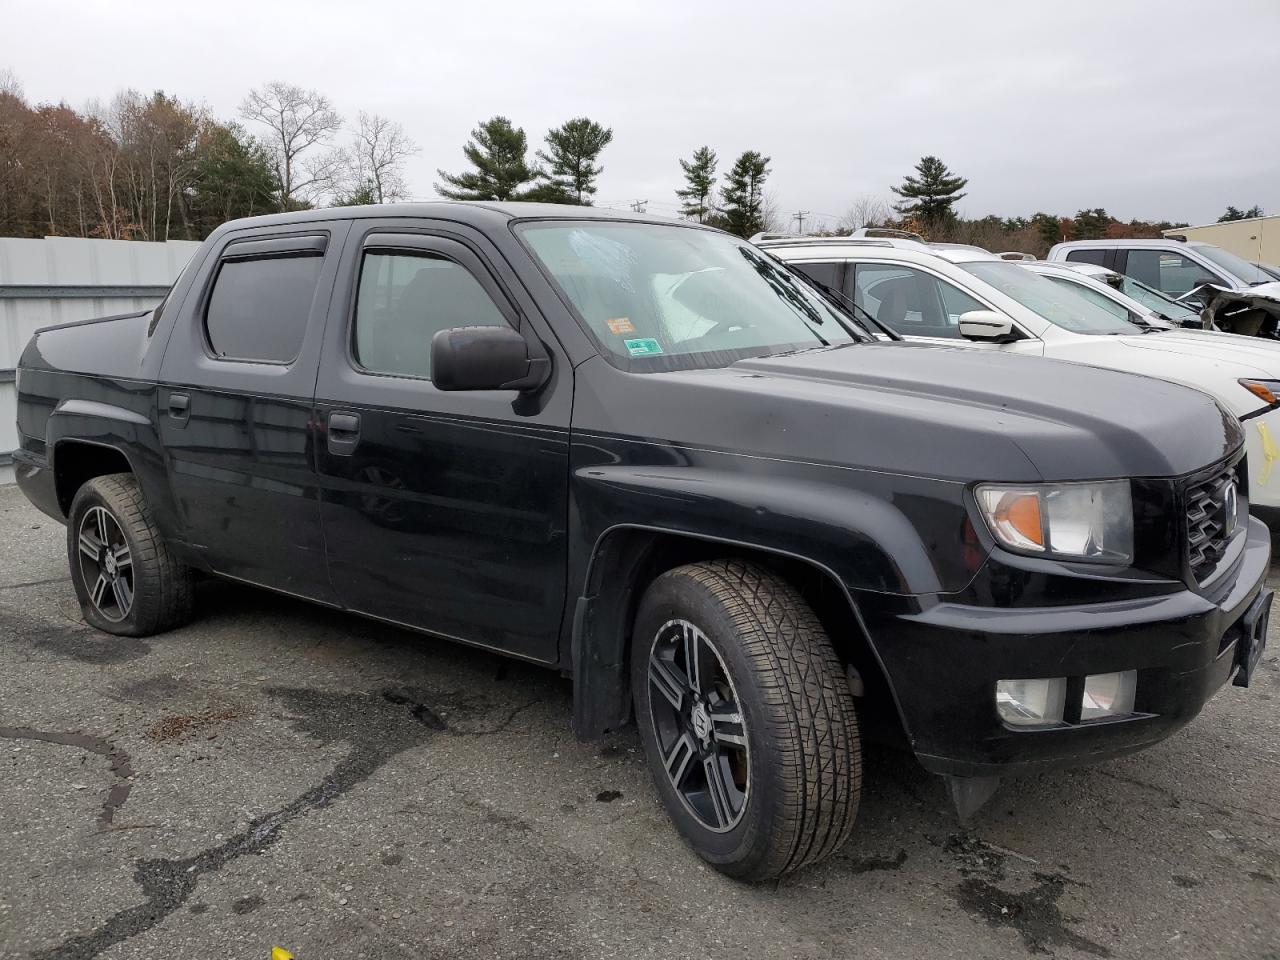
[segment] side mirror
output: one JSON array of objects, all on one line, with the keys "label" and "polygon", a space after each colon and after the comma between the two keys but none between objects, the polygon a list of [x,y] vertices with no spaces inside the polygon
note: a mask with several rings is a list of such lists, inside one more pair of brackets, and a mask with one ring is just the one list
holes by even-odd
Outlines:
[{"label": "side mirror", "polygon": [[550,370],[550,360],[544,357],[530,357],[528,344],[522,335],[512,328],[503,326],[473,326],[452,328],[439,331],[431,338],[432,383],[441,391],[488,390],[534,390],[545,382]]},{"label": "side mirror", "polygon": [[988,310],[972,310],[959,316],[959,331],[962,337],[973,341],[997,343],[1008,343],[1019,339],[1019,335],[1014,331],[1011,319],[997,312]]}]

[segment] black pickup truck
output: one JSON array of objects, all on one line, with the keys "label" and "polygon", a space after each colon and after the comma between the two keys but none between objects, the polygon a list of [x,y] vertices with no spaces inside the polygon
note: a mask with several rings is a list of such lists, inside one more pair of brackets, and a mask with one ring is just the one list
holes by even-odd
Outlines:
[{"label": "black pickup truck", "polygon": [[863,736],[897,737],[971,809],[1003,774],[1100,759],[1151,745],[1190,720],[1228,678],[1245,685],[1265,640],[1270,539],[1249,513],[1240,424],[1209,397],[1176,385],[1056,361],[897,343],[761,250],[709,228],[572,207],[442,203],[304,212],[229,223],[215,231],[154,311],[45,329],[27,346],[19,367],[19,484],[36,506],[67,524],[69,564],[86,621],[112,634],[141,635],[176,627],[192,614],[194,577],[212,573],[557,668],[573,677],[575,733],[587,738],[636,720],[658,790],[680,833],[714,866],[740,878],[772,877],[832,854],[851,833],[859,795]]}]

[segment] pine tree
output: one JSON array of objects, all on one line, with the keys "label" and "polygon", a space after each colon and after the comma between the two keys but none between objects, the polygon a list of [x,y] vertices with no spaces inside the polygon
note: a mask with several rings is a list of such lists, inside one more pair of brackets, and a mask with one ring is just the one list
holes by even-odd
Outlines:
[{"label": "pine tree", "polygon": [[764,228],[764,183],[768,176],[770,159],[755,151],[746,151],[739,156],[726,178],[726,183],[721,192],[725,216],[729,231],[746,239]]},{"label": "pine tree", "polygon": [[530,193],[530,199],[544,199],[556,202],[588,205],[596,191],[595,180],[603,168],[595,164],[601,152],[612,141],[613,131],[585,117],[569,120],[558,128],[551,129],[546,136],[547,151],[539,150],[536,157],[547,166],[538,173],[541,181]]},{"label": "pine tree", "polygon": [[191,191],[185,198],[188,208],[187,217],[193,236],[204,237],[226,220],[279,211],[278,187],[269,154],[262,144],[247,134],[235,123],[209,123],[201,133],[196,145],[196,175]]},{"label": "pine tree", "polygon": [[1064,239],[1062,224],[1059,217],[1038,211],[1029,221],[1036,229],[1039,239],[1045,250]]},{"label": "pine tree", "polygon": [[704,223],[712,210],[711,199],[716,178],[715,172],[718,161],[716,153],[708,145],[695,150],[691,161],[679,160],[687,183],[686,188],[676,191],[676,195],[681,199],[681,212],[683,216]]},{"label": "pine tree", "polygon": [[526,161],[527,141],[523,129],[513,127],[507,117],[495,116],[472,131],[471,139],[464,147],[464,154],[475,169],[457,174],[437,170],[444,184],[435,184],[436,191],[444,198],[459,200],[509,200],[524,199],[521,189],[534,178],[535,174]]},{"label": "pine tree", "polygon": [[953,204],[965,196],[961,191],[967,183],[967,179],[954,175],[941,160],[932,156],[924,156],[917,164],[915,169],[918,176],[906,176],[901,187],[891,187],[892,191],[904,200],[894,207],[898,213],[917,218],[927,224],[933,224],[949,220],[954,216]]},{"label": "pine tree", "polygon": [[1103,207],[1078,211],[1074,220],[1073,237],[1079,240],[1101,239],[1106,237],[1108,227],[1113,220]]},{"label": "pine tree", "polygon": [[1241,220],[1261,217],[1264,215],[1261,207],[1256,205],[1246,210],[1241,210],[1232,206],[1228,206],[1224,215],[1218,218],[1218,222],[1231,222]]}]

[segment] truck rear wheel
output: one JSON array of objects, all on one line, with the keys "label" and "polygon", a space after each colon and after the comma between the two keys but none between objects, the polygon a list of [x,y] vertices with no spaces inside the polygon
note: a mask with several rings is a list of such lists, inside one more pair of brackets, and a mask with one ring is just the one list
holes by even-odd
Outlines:
[{"label": "truck rear wheel", "polygon": [[134,475],[125,473],[100,476],[85,483],[74,496],[67,528],[67,546],[72,580],[86,623],[106,632],[126,636],[146,636],[178,626],[190,618],[193,602],[193,578],[190,569],[173,558],[153,521]]},{"label": "truck rear wheel", "polygon": [[681,833],[701,857],[726,874],[745,880],[770,879],[827,857],[846,841],[852,830],[860,792],[861,764],[857,717],[845,673],[816,615],[792,585],[761,567],[737,560],[689,564],[661,574],[649,587],[640,604],[632,640],[631,673],[637,721],[649,765],[665,807]]}]

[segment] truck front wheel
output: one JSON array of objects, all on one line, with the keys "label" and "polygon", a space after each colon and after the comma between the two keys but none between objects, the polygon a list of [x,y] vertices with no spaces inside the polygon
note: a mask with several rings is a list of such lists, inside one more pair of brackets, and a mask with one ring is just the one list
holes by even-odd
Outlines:
[{"label": "truck front wheel", "polygon": [[73,499],[67,527],[67,545],[72,581],[86,622],[100,630],[117,635],[143,637],[175,627],[189,619],[193,603],[193,573],[171,555],[155,524],[134,475],[123,473],[96,477],[82,485]]},{"label": "truck front wheel", "polygon": [[726,874],[749,881],[773,878],[829,856],[847,840],[854,822],[860,789],[861,765],[858,725],[846,675],[816,615],[791,584],[759,566],[741,561],[712,561],[681,566],[656,577],[641,601],[632,638],[631,675],[637,720],[647,760],[666,809],[681,833],[701,857]]}]

